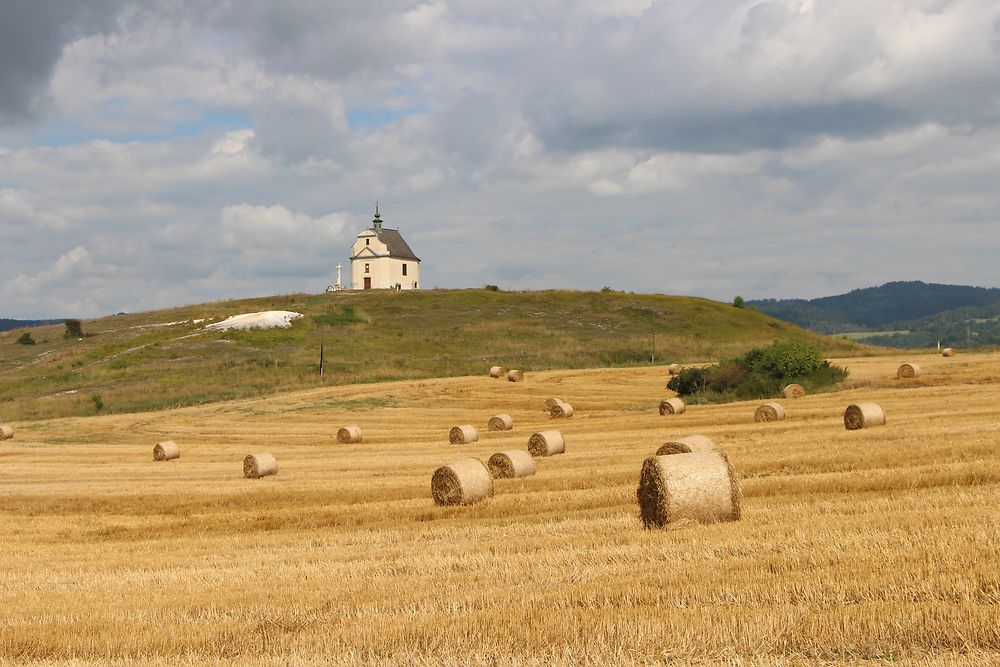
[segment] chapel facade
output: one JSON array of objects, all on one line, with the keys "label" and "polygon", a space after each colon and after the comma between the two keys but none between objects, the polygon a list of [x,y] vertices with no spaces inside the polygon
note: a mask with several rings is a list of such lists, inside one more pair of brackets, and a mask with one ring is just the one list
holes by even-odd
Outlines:
[{"label": "chapel facade", "polygon": [[376,203],[376,210],[372,225],[359,233],[352,247],[351,264],[351,288],[356,290],[373,289],[386,289],[407,290],[420,289],[420,260],[413,252],[401,235],[398,229],[385,229]]}]

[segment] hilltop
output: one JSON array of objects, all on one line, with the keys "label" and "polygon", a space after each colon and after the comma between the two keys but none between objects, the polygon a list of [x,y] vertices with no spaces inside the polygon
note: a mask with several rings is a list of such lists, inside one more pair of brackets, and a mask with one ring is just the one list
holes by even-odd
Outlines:
[{"label": "hilltop", "polygon": [[[346,292],[322,294],[296,294],[202,304],[136,314],[122,314],[83,322],[84,338],[65,339],[62,324],[29,328],[37,345],[19,345],[15,340],[25,329],[0,334],[0,409],[5,420],[159,409],[327,385],[483,374],[492,363],[531,370],[650,365],[655,332],[656,363],[710,361],[730,357],[779,339],[802,338],[841,355],[855,348],[852,342],[824,338],[758,312],[700,298],[611,292],[500,292],[472,289],[407,292]],[[289,329],[243,332],[205,331],[205,324],[237,314],[264,310],[290,310],[305,314]],[[321,340],[325,348],[325,378],[318,377]]]},{"label": "hilltop", "polygon": [[[766,314],[824,334],[848,332],[861,332],[909,330],[917,321],[922,331],[927,329],[925,320],[939,316],[949,321],[961,322],[958,327],[966,337],[963,317],[970,319],[985,319],[993,315],[976,312],[957,312],[961,309],[974,308],[992,312],[1000,301],[1000,289],[969,286],[926,283],[919,281],[888,282],[880,286],[853,290],[849,293],[807,300],[799,299],[780,299],[750,300],[747,304]],[[904,342],[904,346],[913,347],[934,344],[926,335]],[[880,343],[888,342],[880,338]]]}]

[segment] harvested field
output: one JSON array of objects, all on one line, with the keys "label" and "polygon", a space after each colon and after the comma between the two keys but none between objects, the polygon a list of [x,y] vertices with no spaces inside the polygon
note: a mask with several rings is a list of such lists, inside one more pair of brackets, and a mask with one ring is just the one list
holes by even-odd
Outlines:
[{"label": "harvested field", "polygon": [[[1000,489],[1000,355],[964,352],[955,358],[906,353],[923,371],[918,379],[897,380],[898,356],[832,360],[873,385],[797,399],[787,419],[761,425],[747,419],[759,402],[693,406],[666,421],[649,408],[663,396],[663,368],[534,371],[526,383],[497,382],[486,376],[317,389],[261,399],[147,413],[13,423],[17,437],[0,443],[0,664],[33,665],[433,665],[722,664],[729,665],[996,664],[1000,653],[1000,518],[994,508]],[[698,432],[723,445],[743,488],[740,521],[705,525],[682,521],[657,530],[643,529],[635,495],[643,462],[662,442]],[[537,459],[535,476],[497,481],[494,496],[469,506],[437,507],[428,486],[434,471],[464,455],[486,460],[497,451],[523,449],[528,435],[553,423],[538,407],[548,395],[570,395],[582,415],[560,424],[571,445],[561,456]],[[458,451],[442,437],[450,425],[504,410],[518,429],[491,433]],[[880,428],[846,431],[842,420],[845,405],[877,401],[892,418]],[[264,447],[280,461],[280,474],[250,483],[239,468],[243,455]],[[364,423],[365,447],[336,447],[329,424]],[[183,456],[168,465],[152,461],[150,445],[168,438],[183,444]],[[376,400],[392,395],[392,408]]]}]

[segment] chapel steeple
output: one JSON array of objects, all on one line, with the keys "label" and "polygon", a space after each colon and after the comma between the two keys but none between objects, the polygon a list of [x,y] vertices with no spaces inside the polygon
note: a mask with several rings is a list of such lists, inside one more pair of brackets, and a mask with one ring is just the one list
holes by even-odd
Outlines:
[{"label": "chapel steeple", "polygon": [[376,204],[376,209],[373,221],[373,227],[374,231],[378,232],[382,232],[382,222],[379,211],[379,206],[377,201]]}]

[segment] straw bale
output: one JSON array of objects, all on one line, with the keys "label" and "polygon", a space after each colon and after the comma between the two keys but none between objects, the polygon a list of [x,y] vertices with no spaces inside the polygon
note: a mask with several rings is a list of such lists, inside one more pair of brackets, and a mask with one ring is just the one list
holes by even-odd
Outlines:
[{"label": "straw bale", "polygon": [[697,434],[692,434],[663,444],[657,449],[656,456],[672,455],[700,451],[715,451],[717,448],[714,442],[706,436]]},{"label": "straw bale", "polygon": [[14,434],[14,430],[11,426],[4,424],[0,424],[0,441],[9,439],[13,438]]},{"label": "straw bale", "polygon": [[358,443],[362,441],[362,433],[360,427],[356,425],[351,425],[349,426],[341,427],[337,433],[337,442],[343,444],[347,444]]},{"label": "straw bale", "polygon": [[741,489],[725,454],[719,451],[685,453],[669,456],[653,456],[646,459],[643,464],[637,494],[641,518],[646,528],[661,527],[678,520],[687,519],[705,523],[739,520],[740,516]]},{"label": "straw bale", "polygon": [[471,425],[461,425],[450,428],[449,435],[449,442],[452,444],[468,444],[478,441],[478,433],[476,428]]},{"label": "straw bale", "polygon": [[545,430],[531,435],[528,442],[528,450],[532,456],[551,456],[557,454],[561,454],[565,452],[565,443],[564,438],[560,431],[556,430]]},{"label": "straw bale", "polygon": [[493,478],[518,478],[530,476],[536,474],[536,465],[530,453],[525,450],[508,450],[495,453],[488,460],[488,469]]},{"label": "straw bale", "polygon": [[789,399],[795,399],[804,397],[806,393],[805,389],[800,384],[790,384],[785,386],[782,392],[784,398]]},{"label": "straw bale", "polygon": [[550,410],[550,416],[553,418],[565,418],[572,417],[574,413],[574,409],[573,406],[563,401],[558,401]]},{"label": "straw bale", "polygon": [[670,364],[667,368],[669,375],[679,375],[682,369],[681,365],[674,363],[676,364]]},{"label": "straw bale", "polygon": [[873,426],[885,425],[886,421],[885,412],[877,403],[868,402],[849,405],[844,414],[844,422],[847,430],[857,430]]},{"label": "straw bale", "polygon": [[512,369],[507,372],[507,379],[511,382],[519,382],[523,381],[524,377],[524,371],[516,369]]},{"label": "straw bale", "polygon": [[506,375],[507,371],[501,366],[492,366],[489,373],[490,377],[495,378],[500,378]]},{"label": "straw bale", "polygon": [[785,418],[785,410],[781,404],[774,402],[769,402],[760,406],[755,410],[754,417],[755,422],[768,422],[782,420]]},{"label": "straw bale", "polygon": [[499,414],[490,418],[488,422],[488,431],[498,431],[511,430],[513,427],[513,418],[508,414]]},{"label": "straw bale", "polygon": [[470,504],[486,498],[493,495],[494,489],[493,479],[488,468],[479,459],[469,457],[461,459],[437,469],[433,474],[431,482],[431,489],[434,502],[439,505],[453,505]]},{"label": "straw bale", "polygon": [[683,400],[678,397],[671,398],[662,400],[659,405],[659,415],[676,414],[680,414],[686,411],[686,406]]},{"label": "straw bale", "polygon": [[914,363],[904,363],[897,369],[897,378],[902,379],[909,379],[919,377],[922,372],[920,366]]},{"label": "straw bale", "polygon": [[545,411],[550,412],[554,406],[561,402],[561,399],[553,397],[545,398]]},{"label": "straw bale", "polygon": [[244,459],[243,465],[244,477],[252,479],[277,474],[278,466],[275,458],[272,454],[264,452],[248,454]]},{"label": "straw bale", "polygon": [[955,356],[956,352],[953,348],[947,347],[949,348],[944,348],[942,351],[942,356],[946,357],[950,357]]},{"label": "straw bale", "polygon": [[155,444],[153,451],[153,457],[154,461],[162,461],[176,459],[180,457],[180,450],[178,445],[171,440],[160,442]]}]

